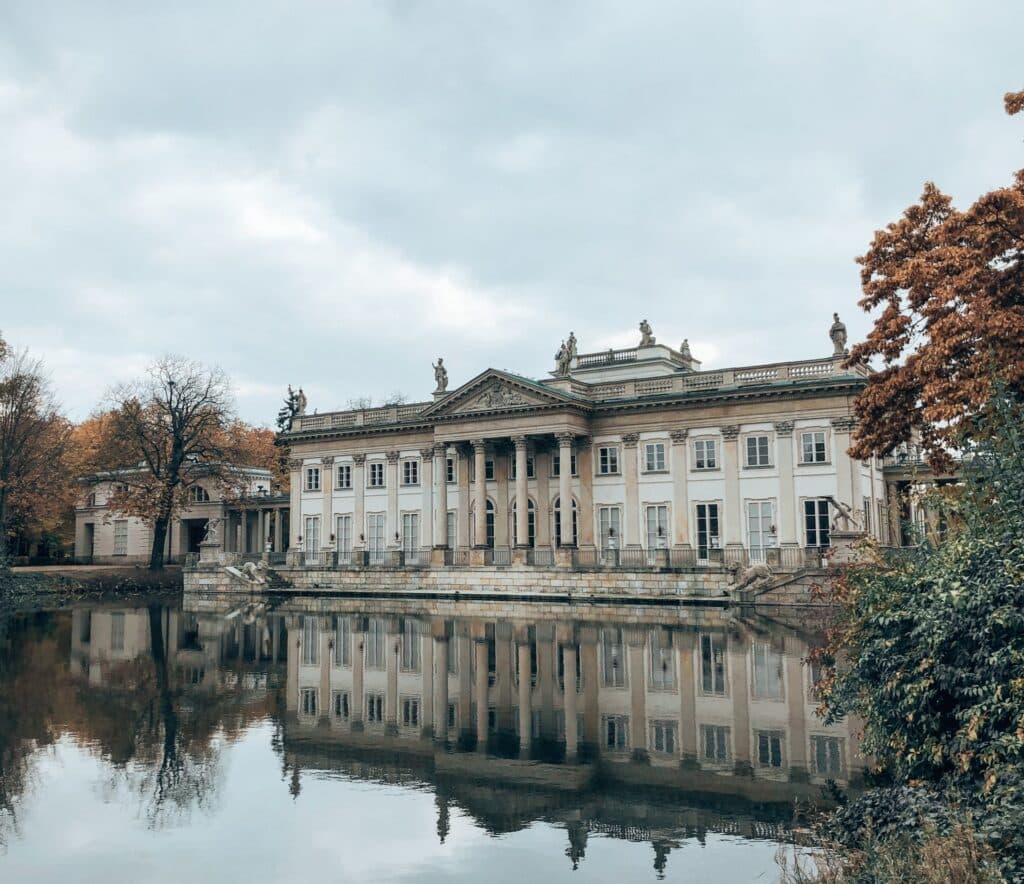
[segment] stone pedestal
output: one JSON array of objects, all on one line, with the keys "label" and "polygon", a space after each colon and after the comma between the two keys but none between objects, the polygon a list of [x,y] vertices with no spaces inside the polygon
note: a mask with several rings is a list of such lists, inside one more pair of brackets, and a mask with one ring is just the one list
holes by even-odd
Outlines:
[{"label": "stone pedestal", "polygon": [[512,549],[511,558],[512,564],[515,566],[526,566],[528,562],[528,553],[529,547],[524,545],[517,545]]},{"label": "stone pedestal", "polygon": [[867,534],[861,530],[835,530],[830,533],[832,550],[831,563],[838,565],[846,564],[859,561],[862,557],[859,547],[862,541],[866,540]]},{"label": "stone pedestal", "polygon": [[442,567],[446,564],[445,560],[447,549],[447,547],[440,546],[436,546],[431,549],[430,558],[430,564],[432,568]]},{"label": "stone pedestal", "polygon": [[470,553],[470,564],[473,566],[483,566],[485,563],[486,554],[488,547],[481,546],[471,548]]},{"label": "stone pedestal", "polygon": [[566,546],[561,546],[554,549],[554,556],[555,566],[561,568],[572,568],[574,547]]},{"label": "stone pedestal", "polygon": [[200,543],[199,564],[224,564],[225,561],[222,548],[219,541],[204,541]]}]

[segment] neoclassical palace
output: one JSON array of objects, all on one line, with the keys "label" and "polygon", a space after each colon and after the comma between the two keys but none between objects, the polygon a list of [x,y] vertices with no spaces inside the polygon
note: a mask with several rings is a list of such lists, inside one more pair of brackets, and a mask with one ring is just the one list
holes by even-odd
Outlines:
[{"label": "neoclassical palace", "polygon": [[882,461],[854,461],[846,454],[854,424],[852,401],[866,383],[867,367],[846,368],[846,332],[836,316],[829,355],[775,364],[703,369],[684,342],[678,350],[657,342],[645,320],[637,347],[579,354],[574,334],[562,344],[551,376],[537,380],[490,368],[451,391],[440,359],[434,370],[437,386],[432,401],[309,415],[302,407],[281,439],[291,447],[290,548],[308,564],[373,564],[398,555],[405,564],[550,564],[613,557],[617,562],[698,564],[739,550],[744,559],[773,561],[828,546],[835,516],[845,509],[852,524],[888,543],[900,517],[887,506]]}]

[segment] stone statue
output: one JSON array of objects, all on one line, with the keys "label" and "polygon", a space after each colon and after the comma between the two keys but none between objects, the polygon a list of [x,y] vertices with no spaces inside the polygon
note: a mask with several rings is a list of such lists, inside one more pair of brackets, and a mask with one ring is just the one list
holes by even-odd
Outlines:
[{"label": "stone statue", "polygon": [[832,520],[831,527],[831,532],[858,532],[863,530],[861,520],[851,507],[831,496],[825,496],[835,510],[835,514]]},{"label": "stone statue", "polygon": [[748,588],[757,589],[766,588],[772,581],[774,574],[769,565],[765,563],[756,563],[747,568],[738,562],[732,562],[725,567],[731,574],[730,584],[726,594],[743,590]]},{"label": "stone statue", "polygon": [[564,340],[563,340],[555,356],[556,362],[556,377],[564,377],[568,376],[571,359],[569,348]]},{"label": "stone statue", "polygon": [[301,387],[296,393],[289,384],[287,397],[284,399],[284,403],[277,416],[277,425],[280,432],[290,431],[294,416],[304,414],[307,406],[307,399]]},{"label": "stone statue", "polygon": [[306,414],[307,398],[301,387],[300,387],[296,396],[296,414],[300,416]]},{"label": "stone statue", "polygon": [[679,349],[680,354],[683,359],[687,361],[692,361],[692,354],[688,343],[688,339],[684,339]]},{"label": "stone statue", "polygon": [[447,390],[448,380],[448,374],[446,369],[443,364],[443,359],[439,356],[437,363],[433,365],[436,386],[435,393],[442,393]]},{"label": "stone statue", "polygon": [[651,327],[646,319],[645,319],[640,322],[639,329],[641,333],[641,339],[639,345],[642,348],[652,346],[656,343],[656,340],[652,333]]},{"label": "stone statue", "polygon": [[218,518],[212,518],[207,521],[203,542],[211,544],[218,542],[217,531],[220,519]]},{"label": "stone statue", "polygon": [[838,313],[833,313],[834,321],[829,331],[829,334],[834,346],[834,356],[840,356],[847,355],[848,351],[846,346],[847,342],[847,333],[846,326],[840,321]]},{"label": "stone statue", "polygon": [[255,563],[250,561],[243,563],[240,567],[228,566],[224,569],[227,574],[239,580],[243,580],[250,584],[265,584],[267,581],[267,565],[263,562]]},{"label": "stone statue", "polygon": [[571,331],[566,345],[568,350],[569,359],[571,360],[576,358],[577,354],[577,340],[573,331]]}]

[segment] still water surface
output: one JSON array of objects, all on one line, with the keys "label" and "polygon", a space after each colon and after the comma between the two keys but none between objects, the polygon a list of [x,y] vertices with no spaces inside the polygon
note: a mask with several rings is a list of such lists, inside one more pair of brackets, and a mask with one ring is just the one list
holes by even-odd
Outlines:
[{"label": "still water surface", "polygon": [[17,616],[0,623],[0,882],[360,881],[775,881],[778,843],[791,839],[794,800],[819,801],[825,780],[855,781],[860,764],[848,725],[824,726],[814,715],[813,673],[801,661],[818,638],[802,612],[773,619],[690,608],[565,609],[343,600],[269,600],[238,612],[207,606],[115,602]]}]

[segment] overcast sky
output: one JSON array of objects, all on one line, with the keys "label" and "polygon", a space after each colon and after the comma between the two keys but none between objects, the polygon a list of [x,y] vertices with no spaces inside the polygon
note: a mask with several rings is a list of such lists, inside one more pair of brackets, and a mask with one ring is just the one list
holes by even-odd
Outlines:
[{"label": "overcast sky", "polygon": [[855,341],[865,333],[856,265],[875,229],[896,218],[931,178],[961,203],[1004,182],[1024,163],[1024,127],[1002,113],[1002,93],[1024,87],[1024,3],[1007,2],[742,2],[366,0],[362,2],[98,3],[3,0],[0,10],[0,327],[8,341],[45,357],[61,399],[74,418],[87,416],[110,384],[133,377],[153,357],[171,351],[223,366],[236,381],[240,413],[254,423],[272,423],[287,383],[304,386],[311,409],[330,410],[359,395],[430,397],[433,359],[444,355],[454,387],[490,365],[537,377],[550,371],[559,341],[574,329],[582,351],[635,344],[637,323],[646,316],[659,340],[676,346],[686,336],[706,367],[825,355],[832,311],[840,311]]}]

